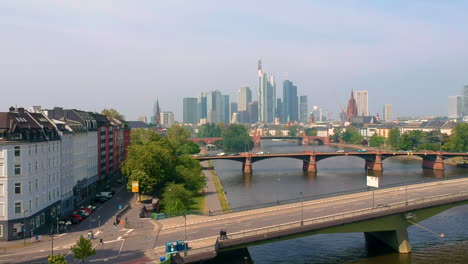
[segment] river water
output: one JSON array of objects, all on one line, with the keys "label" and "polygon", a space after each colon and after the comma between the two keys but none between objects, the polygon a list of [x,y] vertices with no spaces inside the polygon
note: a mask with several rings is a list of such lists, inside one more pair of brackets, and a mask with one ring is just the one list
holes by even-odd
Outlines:
[{"label": "river water", "polygon": [[[420,228],[413,226],[408,229],[413,251],[409,254],[399,254],[384,245],[367,245],[363,233],[352,233],[317,235],[247,248],[249,253],[237,253],[244,256],[231,256],[219,258],[212,263],[253,263],[257,264],[278,263],[353,263],[357,264],[404,263],[468,263],[468,205],[453,208],[420,223],[425,227],[437,233],[444,233],[446,237],[442,239]],[[301,191],[305,197],[354,190],[366,187],[366,173],[364,169],[364,160],[360,158],[340,156],[323,160],[317,163],[318,172],[313,176],[302,172],[302,161],[288,158],[268,159],[254,163],[252,176],[243,176],[240,162],[230,161],[214,161],[213,164],[220,179],[232,208],[247,206],[291,199],[298,199]],[[468,176],[468,170],[447,166],[444,172],[421,169],[421,160],[410,160],[395,158],[390,158],[383,161],[384,172],[380,174],[380,186],[422,180],[447,179]],[[253,150],[274,153],[292,153],[307,150],[334,152],[337,148],[329,146],[298,146],[296,142],[280,142],[264,140],[260,149]],[[250,261],[241,260],[246,256]]]}]

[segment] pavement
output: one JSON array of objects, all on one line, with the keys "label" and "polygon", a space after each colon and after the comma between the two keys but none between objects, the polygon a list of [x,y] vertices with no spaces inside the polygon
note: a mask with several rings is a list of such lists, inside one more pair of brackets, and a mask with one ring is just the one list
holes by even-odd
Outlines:
[{"label": "pavement", "polygon": [[[203,173],[205,177],[206,181],[206,185],[204,190],[205,198],[205,208],[207,208],[207,210],[219,211],[222,209],[220,203],[214,182],[213,181],[213,177],[217,177],[213,175],[212,176],[211,170],[203,170]],[[208,167],[209,165],[207,161],[205,161],[201,163],[203,167]]]}]

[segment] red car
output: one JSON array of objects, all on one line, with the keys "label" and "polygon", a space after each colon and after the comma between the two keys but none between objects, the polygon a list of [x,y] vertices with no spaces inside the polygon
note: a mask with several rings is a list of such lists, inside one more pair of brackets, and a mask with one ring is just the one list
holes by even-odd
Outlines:
[{"label": "red car", "polygon": [[75,214],[73,214],[70,216],[81,222],[82,220],[83,222],[83,217],[79,216],[81,215]]},{"label": "red car", "polygon": [[80,210],[84,210],[90,214],[94,213],[93,212],[90,208],[84,207],[85,208],[81,208]]}]

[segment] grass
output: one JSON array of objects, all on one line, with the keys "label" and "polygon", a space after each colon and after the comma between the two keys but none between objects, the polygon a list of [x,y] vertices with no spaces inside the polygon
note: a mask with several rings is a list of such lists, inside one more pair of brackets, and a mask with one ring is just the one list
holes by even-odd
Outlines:
[{"label": "grass", "polygon": [[202,193],[198,193],[197,195],[192,198],[192,203],[190,207],[190,210],[198,211],[203,212],[205,211],[205,198],[203,194]]},{"label": "grass", "polygon": [[215,171],[213,170],[210,171],[210,172],[212,176],[213,182],[215,186],[219,201],[220,201],[220,206],[224,213],[228,213],[232,212],[231,209],[231,208],[226,196],[219,179]]}]

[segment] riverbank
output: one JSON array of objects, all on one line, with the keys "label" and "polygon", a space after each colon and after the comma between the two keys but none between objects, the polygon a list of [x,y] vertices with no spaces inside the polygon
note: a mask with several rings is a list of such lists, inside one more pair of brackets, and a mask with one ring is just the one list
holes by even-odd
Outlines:
[{"label": "riverbank", "polygon": [[[203,213],[211,214],[211,212],[232,212],[228,201],[217,174],[213,169],[204,169],[203,171],[206,181],[206,185],[204,191],[204,204],[205,212]],[[203,167],[211,168],[213,167],[211,161],[206,161],[201,163]]]},{"label": "riverbank", "polygon": [[[215,169],[211,170],[210,171],[210,175],[211,173],[213,183],[214,183],[218,199],[223,213],[228,213],[232,212],[231,207],[228,200],[226,196],[226,193],[223,188],[220,181],[218,176],[216,173]],[[212,161],[209,161],[209,165],[214,168],[214,167],[211,162]]]}]

